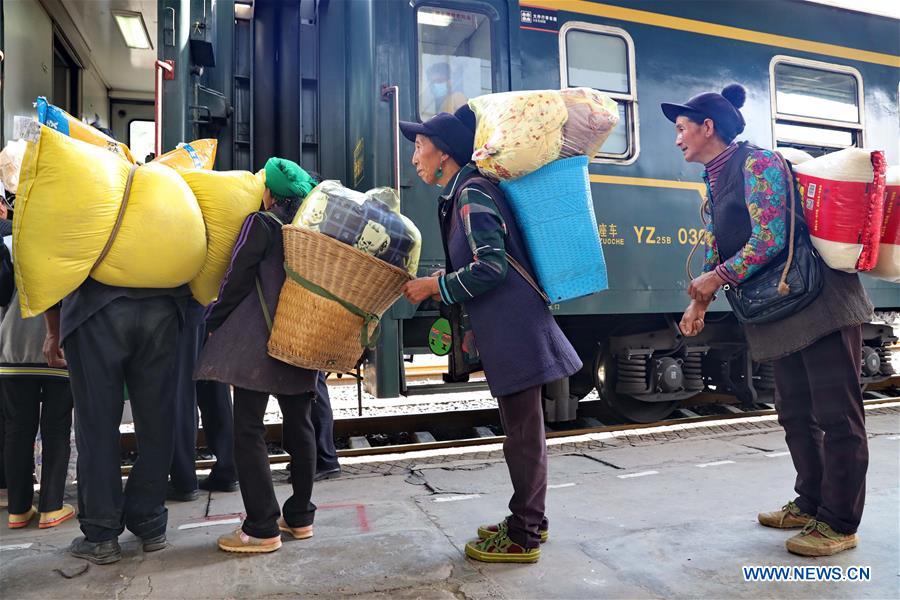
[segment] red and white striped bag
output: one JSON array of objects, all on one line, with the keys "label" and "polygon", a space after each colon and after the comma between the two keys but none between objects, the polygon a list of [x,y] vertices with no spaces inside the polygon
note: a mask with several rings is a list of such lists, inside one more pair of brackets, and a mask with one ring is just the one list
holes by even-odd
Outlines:
[{"label": "red and white striped bag", "polygon": [[885,190],[884,211],[877,265],[869,274],[873,276],[900,284],[900,166],[892,166],[887,168]]},{"label": "red and white striped bag", "polygon": [[796,165],[794,169],[799,180],[804,213],[813,244],[829,267],[847,272],[870,271],[877,265],[884,215],[885,161],[883,152],[852,148],[847,148]]}]

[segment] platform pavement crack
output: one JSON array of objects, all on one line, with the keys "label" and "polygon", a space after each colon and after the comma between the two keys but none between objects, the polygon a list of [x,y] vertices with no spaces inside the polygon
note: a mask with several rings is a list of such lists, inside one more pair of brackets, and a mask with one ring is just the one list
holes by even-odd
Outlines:
[{"label": "platform pavement crack", "polygon": [[148,592],[143,596],[144,600],[148,599],[152,594],[153,593],[153,589],[151,576],[147,575],[147,580]]},{"label": "platform pavement crack", "polygon": [[136,577],[129,577],[125,575],[122,575],[123,579],[127,579],[127,582],[124,587],[120,589],[115,591],[115,599],[120,600],[127,591],[132,583]]},{"label": "platform pavement crack", "polygon": [[625,468],[606,461],[598,458],[585,453],[574,453],[568,455],[573,456],[577,456],[585,458],[602,464],[611,468],[619,470],[623,470]]},{"label": "platform pavement crack", "polygon": [[747,444],[739,444],[742,446],[751,449],[759,451],[769,453],[767,452],[772,452],[773,450],[760,447]]},{"label": "platform pavement crack", "polygon": [[428,480],[426,475],[419,470],[412,470],[409,476],[403,481],[411,485],[420,485],[424,487],[429,491],[429,495],[436,495],[449,494],[456,495],[479,494],[484,493],[480,491],[464,490],[449,490],[434,486]]}]

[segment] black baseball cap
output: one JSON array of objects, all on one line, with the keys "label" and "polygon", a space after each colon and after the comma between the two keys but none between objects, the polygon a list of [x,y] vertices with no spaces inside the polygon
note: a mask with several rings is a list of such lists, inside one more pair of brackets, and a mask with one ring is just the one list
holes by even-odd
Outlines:
[{"label": "black baseball cap", "polygon": [[732,137],[742,132],[745,126],[745,121],[739,109],[743,106],[746,96],[745,88],[737,84],[730,84],[723,89],[721,94],[714,92],[706,92],[696,95],[683,104],[667,103],[662,103],[661,108],[667,119],[674,123],[678,116],[688,113],[698,114],[704,118],[711,118],[716,124],[717,128],[725,134],[732,133]]},{"label": "black baseball cap", "polygon": [[460,167],[470,162],[473,151],[476,122],[475,115],[466,103],[452,114],[444,112],[435,115],[422,123],[401,121],[399,125],[403,136],[414,142],[417,134],[428,136],[437,148],[450,155]]}]

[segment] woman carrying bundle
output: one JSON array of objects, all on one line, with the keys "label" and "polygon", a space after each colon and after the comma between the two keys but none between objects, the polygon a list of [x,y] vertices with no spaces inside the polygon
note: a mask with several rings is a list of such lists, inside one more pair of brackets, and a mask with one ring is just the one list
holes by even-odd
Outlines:
[{"label": "woman carrying bundle", "polygon": [[512,515],[499,523],[478,527],[478,540],[466,544],[466,555],[485,562],[536,562],[540,556],[539,544],[547,539],[548,523],[544,515],[547,478],[547,460],[541,391],[542,385],[571,375],[582,367],[580,359],[557,325],[542,297],[524,276],[531,270],[519,231],[502,190],[484,178],[469,161],[473,151],[475,116],[466,104],[453,114],[441,113],[422,123],[403,122],[399,125],[405,137],[416,143],[412,163],[424,183],[442,186],[438,210],[446,257],[446,273],[414,280],[404,285],[404,296],[414,304],[432,297],[447,305],[461,304],[471,320],[471,334],[465,334],[464,347],[476,346],[492,394],[497,397],[505,435],[504,453],[514,490],[509,506]]},{"label": "woman carrying bundle", "polygon": [[[281,225],[291,222],[302,200],[316,184],[315,180],[294,162],[272,157],[265,165],[266,185],[263,198],[263,210],[249,215],[243,225],[217,299],[207,308],[206,323],[210,335],[200,356],[193,378],[231,384],[234,388],[234,434],[235,458],[246,517],[241,527],[217,540],[219,548],[228,552],[257,553],[273,552],[281,547],[280,530],[300,540],[312,537],[316,506],[310,501],[316,465],[316,438],[310,412],[315,398],[317,372],[296,367],[272,358],[267,353],[270,316],[274,315],[280,291],[285,278]],[[286,450],[291,454],[290,470],[293,493],[280,512],[272,482],[265,437],[264,416],[270,394],[277,397],[282,414]]]},{"label": "woman carrying bundle", "polygon": [[[786,542],[789,552],[812,556],[830,555],[858,545],[856,532],[863,511],[868,452],[859,374],[861,358],[861,325],[872,317],[872,307],[857,275],[830,270],[811,250],[788,168],[777,153],[734,140],[746,125],[740,110],[745,98],[744,88],[732,83],[720,93],[701,93],[683,104],[661,104],[665,116],[676,125],[676,144],[687,162],[704,163],[709,202],[706,213],[710,218],[704,273],[691,281],[688,292],[692,300],[681,321],[681,332],[690,337],[703,331],[705,314],[718,289],[724,287],[736,315],[743,315],[743,330],[754,361],[774,361],[776,407],[797,474],[795,490],[799,496],[776,511],[758,514],[760,524],[780,529],[803,528]],[[774,310],[765,320],[759,320],[761,301],[749,313],[741,297],[766,298],[769,307],[796,301],[795,308]],[[807,277],[786,282],[792,265],[803,263]]]}]

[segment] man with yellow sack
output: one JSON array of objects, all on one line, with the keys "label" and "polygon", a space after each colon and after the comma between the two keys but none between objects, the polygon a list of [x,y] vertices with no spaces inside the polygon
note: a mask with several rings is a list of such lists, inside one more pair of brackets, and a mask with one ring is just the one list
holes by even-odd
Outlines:
[{"label": "man with yellow sack", "polygon": [[[76,442],[78,454],[78,518],[84,536],[75,539],[68,550],[72,555],[99,564],[115,563],[123,557],[117,539],[126,527],[142,540],[144,553],[166,547],[167,510],[165,506],[166,486],[173,453],[173,434],[175,346],[183,323],[185,305],[191,294],[187,285],[168,289],[129,288],[104,285],[89,277],[81,286],[44,314],[48,328],[43,350],[50,367],[68,366],[74,404]],[[123,493],[120,466],[120,425],[127,385],[140,453],[132,469]]]}]

